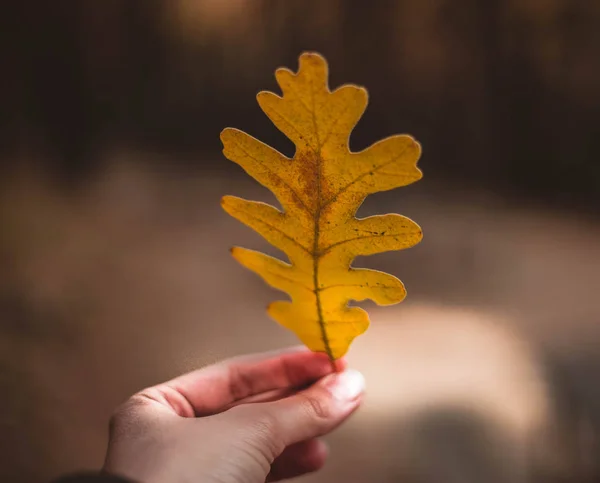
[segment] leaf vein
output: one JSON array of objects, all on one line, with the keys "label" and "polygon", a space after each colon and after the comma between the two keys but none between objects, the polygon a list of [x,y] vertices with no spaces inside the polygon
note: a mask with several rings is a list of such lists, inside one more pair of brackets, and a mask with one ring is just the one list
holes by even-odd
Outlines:
[{"label": "leaf vein", "polygon": [[345,240],[341,240],[330,245],[324,248],[319,252],[319,256],[323,256],[334,248],[338,246],[362,239],[377,238],[397,237],[402,236],[408,236],[408,233],[395,233],[393,234],[376,234],[364,235],[346,239]]},{"label": "leaf vein", "polygon": [[255,161],[260,165],[264,167],[269,173],[282,183],[297,200],[304,210],[309,214],[311,214],[309,207],[306,205],[300,196],[278,173],[271,169],[267,165],[244,149],[238,142],[237,145],[244,154]]},{"label": "leaf vein", "polygon": [[294,284],[294,286],[300,287],[312,293],[314,292],[312,288],[307,286],[302,283],[297,281],[292,278],[286,276],[267,269],[265,272],[269,273],[271,276],[276,277],[290,283]]},{"label": "leaf vein", "polygon": [[392,164],[402,157],[408,148],[407,146],[399,155],[391,160],[365,172],[358,176],[353,180],[343,187],[321,206],[325,207],[336,201],[339,196],[348,190],[352,186],[371,173],[376,172],[391,164]]},{"label": "leaf vein", "polygon": [[263,224],[269,228],[277,232],[290,241],[305,252],[312,258],[314,254],[307,248],[299,242],[296,239],[289,235],[281,229],[274,225],[261,218],[254,215],[244,210],[237,210],[245,215],[249,218],[259,222]]},{"label": "leaf vein", "polygon": [[369,289],[375,288],[390,289],[394,289],[399,288],[396,286],[380,284],[372,285],[371,286],[363,284],[355,283],[357,284],[336,284],[323,287],[320,288],[319,291],[323,292],[323,291],[335,288],[350,287],[359,287]]}]

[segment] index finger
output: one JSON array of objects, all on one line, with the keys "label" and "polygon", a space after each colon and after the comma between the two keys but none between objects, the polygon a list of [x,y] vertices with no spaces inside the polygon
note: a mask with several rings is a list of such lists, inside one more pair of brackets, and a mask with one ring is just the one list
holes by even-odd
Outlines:
[{"label": "index finger", "polygon": [[[233,358],[189,373],[142,392],[157,401],[156,395],[177,414],[184,417],[205,416],[220,412],[247,398],[271,391],[297,388],[308,385],[333,371],[331,362],[326,354],[312,352],[304,348],[295,348],[280,351]],[[336,368],[341,371],[347,365],[344,359],[336,361]]]}]

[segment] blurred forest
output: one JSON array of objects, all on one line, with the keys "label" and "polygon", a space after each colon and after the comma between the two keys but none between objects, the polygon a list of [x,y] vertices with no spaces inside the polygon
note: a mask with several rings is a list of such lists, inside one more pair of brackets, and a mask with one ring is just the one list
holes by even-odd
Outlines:
[{"label": "blurred forest", "polygon": [[425,240],[414,249],[359,260],[359,264],[395,273],[407,284],[409,296],[401,306],[381,309],[367,304],[374,324],[352,349],[349,361],[366,374],[370,397],[357,417],[331,437],[332,459],[322,474],[307,477],[305,482],[493,483],[592,482],[600,479],[600,257],[600,2],[588,0],[57,0],[53,2],[5,0],[0,7],[0,373],[0,482],[43,483],[63,472],[102,465],[107,419],[116,404],[142,387],[221,358],[293,344],[296,339],[267,319],[263,307],[278,296],[232,261],[227,250],[232,243],[268,251],[266,243],[220,211],[219,197],[227,193],[271,202],[273,198],[221,154],[219,133],[226,125],[239,128],[291,155],[294,148],[261,112],[254,97],[259,90],[279,91],[273,73],[281,65],[296,71],[299,53],[316,50],[329,59],[331,88],[347,82],[367,86],[371,101],[350,142],[354,151],[399,131],[412,134],[422,145],[424,179],[413,186],[371,197],[360,210],[361,215],[400,211],[424,227]]},{"label": "blurred forest", "polygon": [[431,0],[425,1],[379,0],[367,6],[362,1],[326,0],[284,1],[272,0],[165,0],[22,2],[8,0],[2,6],[3,87],[1,93],[4,145],[8,152],[42,157],[65,178],[91,172],[102,162],[99,153],[111,146],[126,145],[166,153],[166,163],[189,163],[196,169],[227,169],[228,165],[216,154],[198,162],[197,152],[219,152],[218,132],[226,125],[254,126],[257,137],[276,144],[277,136],[253,101],[256,91],[274,88],[273,70],[280,65],[294,67],[302,50],[318,50],[330,60],[332,86],[346,81],[366,85],[372,93],[370,107],[352,142],[357,148],[400,129],[415,135],[425,145],[429,178],[452,179],[500,190],[592,209],[598,202],[600,135],[600,3],[586,0]]}]

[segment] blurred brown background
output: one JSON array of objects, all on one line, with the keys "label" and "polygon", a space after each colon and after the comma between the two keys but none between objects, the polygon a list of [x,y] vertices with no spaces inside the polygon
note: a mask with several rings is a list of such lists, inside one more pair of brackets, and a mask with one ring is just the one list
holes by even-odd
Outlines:
[{"label": "blurred brown background", "polygon": [[329,60],[331,87],[350,81],[369,88],[370,104],[350,143],[356,151],[389,134],[408,131],[422,143],[424,179],[413,186],[370,197],[358,214],[400,212],[416,220],[424,229],[424,241],[413,249],[359,260],[357,264],[389,271],[404,280],[410,294],[404,304],[384,309],[369,305],[373,327],[355,343],[348,359],[367,376],[368,398],[360,414],[331,437],[332,456],[326,469],[305,482],[512,482],[591,482],[600,479],[600,223],[600,2],[587,0],[182,0],[4,1],[0,7],[0,151],[0,481],[42,483],[63,472],[101,465],[109,413],[122,399],[144,386],[227,356],[288,346],[296,339],[267,318],[264,305],[279,296],[229,258],[228,247],[234,244],[270,251],[265,241],[220,211],[219,199],[224,193],[271,201],[271,195],[220,154],[219,131],[226,126],[239,127],[290,155],[294,148],[270,123],[254,101],[257,90],[277,90],[273,74],[280,65],[296,70],[300,52],[319,50]]}]

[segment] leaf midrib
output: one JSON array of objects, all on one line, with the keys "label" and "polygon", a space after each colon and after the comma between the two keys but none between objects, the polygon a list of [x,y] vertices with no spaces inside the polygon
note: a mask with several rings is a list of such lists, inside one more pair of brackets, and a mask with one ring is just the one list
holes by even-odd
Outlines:
[{"label": "leaf midrib", "polygon": [[313,128],[315,132],[315,139],[317,140],[316,159],[316,177],[317,199],[316,210],[314,218],[314,236],[312,258],[313,256],[313,278],[314,292],[316,300],[318,322],[325,350],[335,370],[334,357],[330,345],[323,313],[319,288],[319,267],[320,257],[318,255],[319,246],[321,206],[322,198],[321,191],[321,163],[322,165],[321,146],[316,117],[314,87],[311,80],[310,86]]}]

